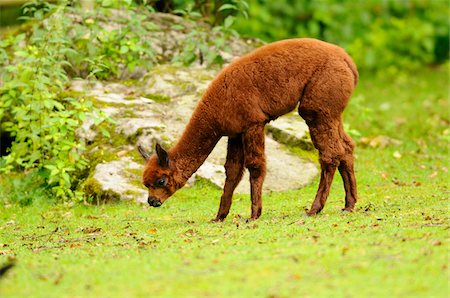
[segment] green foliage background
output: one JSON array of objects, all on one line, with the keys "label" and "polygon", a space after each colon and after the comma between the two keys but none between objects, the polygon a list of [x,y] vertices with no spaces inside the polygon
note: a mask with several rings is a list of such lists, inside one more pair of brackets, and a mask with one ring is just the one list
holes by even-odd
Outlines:
[{"label": "green foliage background", "polygon": [[[397,72],[416,69],[427,65],[441,63],[449,59],[449,19],[450,9],[448,1],[440,0],[356,0],[322,0],[318,1],[304,0],[248,0],[248,6],[237,6],[232,12],[237,15],[234,28],[242,35],[260,38],[268,42],[287,38],[302,37],[308,37],[317,38],[340,45],[347,49],[356,62],[360,70]],[[178,0],[176,5],[183,6],[189,5],[192,1],[182,1]],[[203,1],[203,6],[213,5],[212,1]],[[205,14],[206,18],[211,19],[209,15]]]}]

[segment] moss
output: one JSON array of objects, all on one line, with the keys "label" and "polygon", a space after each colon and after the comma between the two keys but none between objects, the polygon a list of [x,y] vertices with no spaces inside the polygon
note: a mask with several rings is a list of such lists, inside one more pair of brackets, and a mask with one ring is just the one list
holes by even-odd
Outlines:
[{"label": "moss", "polygon": [[124,80],[120,80],[116,82],[129,87],[134,87],[138,82],[138,80],[134,79],[128,79]]},{"label": "moss", "polygon": [[[129,197],[131,198],[133,197],[137,197],[141,195],[143,195],[139,192],[130,190],[126,190],[124,194]],[[141,187],[143,186],[141,185],[140,185]]]},{"label": "moss", "polygon": [[144,97],[152,100],[158,103],[169,103],[171,100],[172,99],[168,96],[160,94],[145,94]]},{"label": "moss", "polygon": [[[136,177],[136,179],[129,179],[129,183],[137,187],[138,188],[143,188],[143,185],[141,180],[142,172],[142,171],[144,167],[143,165],[142,169],[129,168],[125,170],[133,177]],[[130,191],[134,193],[133,194],[137,192]],[[138,192],[137,194],[139,194]]]},{"label": "moss", "polygon": [[100,109],[110,107],[124,108],[126,107],[128,108],[132,106],[133,105],[121,103],[108,102],[100,100],[95,97],[89,96],[85,96],[85,98],[89,98],[91,102],[92,102],[94,106]]},{"label": "moss", "polygon": [[137,116],[135,112],[134,112],[135,110],[132,105],[131,107],[130,107],[126,109],[121,109],[117,117],[118,118],[137,118]]},{"label": "moss", "polygon": [[[143,158],[138,151],[137,148],[133,148],[135,149],[128,151],[126,155],[125,156],[129,157],[135,162],[141,164],[144,168],[145,162]],[[141,171],[141,173],[140,176],[142,173]]]},{"label": "moss", "polygon": [[312,150],[304,150],[298,147],[296,147],[285,145],[285,148],[290,152],[299,157],[307,159],[312,161],[316,163],[318,163],[318,152],[316,149]]},{"label": "moss", "polygon": [[213,80],[214,76],[205,74],[201,74],[197,76],[197,79],[201,81],[209,81]]},{"label": "moss", "polygon": [[60,97],[63,98],[69,97],[74,98],[80,98],[87,99],[91,100],[93,97],[86,96],[86,94],[82,92],[75,91],[70,89],[66,89],[68,90],[62,90],[60,93]]},{"label": "moss", "polygon": [[267,126],[267,131],[270,132],[274,140],[287,145],[291,147],[296,147],[302,149],[300,150],[310,151],[314,150],[314,147],[312,143],[308,134],[306,134],[301,138],[300,139],[293,136],[277,128]]},{"label": "moss", "polygon": [[96,165],[100,163],[109,162],[114,160],[117,159],[117,154],[110,148],[105,148],[101,146],[96,146],[92,148],[91,149],[87,155],[87,157],[90,161],[91,167],[95,167]]},{"label": "moss", "polygon": [[112,191],[102,189],[102,187],[100,183],[93,177],[89,177],[82,185],[82,188],[86,196],[88,202],[90,203],[97,202],[95,203],[104,202],[110,202],[119,201],[120,199],[120,195]]}]

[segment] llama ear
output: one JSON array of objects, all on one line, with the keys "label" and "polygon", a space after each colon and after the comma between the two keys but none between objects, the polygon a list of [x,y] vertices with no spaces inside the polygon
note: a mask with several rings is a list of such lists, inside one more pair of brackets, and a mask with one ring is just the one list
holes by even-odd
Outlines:
[{"label": "llama ear", "polygon": [[141,145],[137,145],[139,146],[137,148],[142,157],[147,161],[149,159],[150,155]]},{"label": "llama ear", "polygon": [[156,151],[158,158],[158,163],[161,167],[166,168],[164,167],[169,167],[169,156],[167,152],[158,144],[156,144]]}]

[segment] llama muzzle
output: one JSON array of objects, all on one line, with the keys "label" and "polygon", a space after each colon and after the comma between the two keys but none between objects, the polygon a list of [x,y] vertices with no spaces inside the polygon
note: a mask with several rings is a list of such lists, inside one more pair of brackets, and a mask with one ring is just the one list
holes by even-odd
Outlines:
[{"label": "llama muzzle", "polygon": [[153,197],[150,197],[149,195],[148,200],[148,204],[153,207],[160,207],[162,204],[159,200]]}]

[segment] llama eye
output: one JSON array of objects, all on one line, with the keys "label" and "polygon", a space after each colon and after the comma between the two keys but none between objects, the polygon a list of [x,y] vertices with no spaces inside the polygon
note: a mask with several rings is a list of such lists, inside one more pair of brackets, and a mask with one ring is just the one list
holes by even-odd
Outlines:
[{"label": "llama eye", "polygon": [[158,187],[162,187],[166,186],[166,179],[167,178],[163,177],[161,178],[157,180],[156,179],[155,186]]}]

